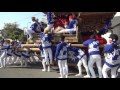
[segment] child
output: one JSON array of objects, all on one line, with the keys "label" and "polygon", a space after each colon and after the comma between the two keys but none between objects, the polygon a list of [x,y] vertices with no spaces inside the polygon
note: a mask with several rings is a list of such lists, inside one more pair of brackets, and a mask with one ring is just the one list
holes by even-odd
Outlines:
[{"label": "child", "polygon": [[103,75],[104,78],[108,78],[108,74],[107,74],[110,69],[111,71],[111,78],[116,78],[117,76],[117,72],[116,74],[118,67],[119,69],[120,63],[120,49],[119,51],[118,47],[116,43],[118,39],[118,36],[115,34],[111,34],[109,38],[109,44],[106,45],[104,49],[105,53],[106,53],[105,58],[105,63],[104,63],[102,71]]},{"label": "child", "polygon": [[91,35],[90,39],[86,40],[88,41],[83,42],[83,45],[88,46],[89,57],[88,66],[90,71],[92,75],[92,78],[96,78],[95,71],[93,70],[93,66],[95,62],[96,64],[98,69],[99,77],[100,78],[102,78],[102,73],[101,60],[100,52],[99,47],[99,41],[95,40],[95,34]]},{"label": "child", "polygon": [[63,35],[61,38],[61,43],[58,44],[56,48],[55,59],[56,60],[57,58],[58,62],[58,66],[60,71],[60,75],[62,75],[58,78],[65,78],[63,77],[67,78],[68,76],[68,71],[67,58],[67,46],[68,44],[64,42],[65,37]]},{"label": "child", "polygon": [[[39,36],[41,39],[43,51],[45,55],[45,62],[46,62],[48,66],[48,70],[50,73],[50,64],[53,64],[53,59],[52,48],[51,50],[52,46],[51,39],[52,38],[51,34],[48,34],[48,30],[45,30],[44,33],[39,35]],[[49,60],[50,58],[50,62]]]}]

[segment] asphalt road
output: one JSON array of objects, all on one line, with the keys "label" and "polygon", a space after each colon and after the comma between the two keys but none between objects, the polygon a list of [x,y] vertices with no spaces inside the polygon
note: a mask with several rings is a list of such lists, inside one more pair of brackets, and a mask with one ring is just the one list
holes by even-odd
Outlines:
[{"label": "asphalt road", "polygon": [[[26,67],[22,67],[18,65],[10,65],[5,68],[1,68],[0,71],[0,78],[56,78],[60,77],[59,73],[58,68],[57,66],[52,66],[51,72],[44,72],[42,71],[42,67],[41,63],[38,63],[34,64],[29,64],[27,68]],[[69,73],[69,77],[67,78],[78,78],[80,77],[75,77],[75,75],[77,72],[77,70],[76,70],[72,72],[70,68]]]},{"label": "asphalt road", "polygon": [[[0,78],[56,78],[60,77],[59,73],[58,68],[57,66],[52,66],[51,72],[43,72],[42,70],[42,66],[40,62],[38,62],[34,64],[29,64],[27,68],[26,67],[22,67],[18,65],[10,65],[5,68],[0,69]],[[78,70],[74,67],[69,67],[69,74],[68,78],[83,78],[81,77],[77,77],[74,75],[78,73]],[[83,77],[86,73],[83,67]],[[120,76],[120,72],[118,77],[119,78]],[[97,69],[96,72],[97,74]],[[97,75],[98,77],[98,74]]]}]

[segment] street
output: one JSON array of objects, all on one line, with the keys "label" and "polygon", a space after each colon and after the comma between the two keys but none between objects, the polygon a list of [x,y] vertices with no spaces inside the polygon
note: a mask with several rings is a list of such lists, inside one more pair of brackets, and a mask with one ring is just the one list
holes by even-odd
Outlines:
[{"label": "street", "polygon": [[[17,66],[17,65],[8,66],[5,68],[0,69],[0,78],[56,78],[60,77],[59,73],[58,68],[57,66],[53,66],[51,70],[51,72],[44,72],[42,71],[42,67],[41,63],[36,63],[38,64],[29,64],[29,65],[26,69],[26,67]],[[70,71],[68,79],[69,78],[80,78],[78,77],[73,76],[77,73],[76,72],[72,72]]]},{"label": "street", "polygon": [[[43,72],[42,70],[42,66],[40,62],[35,63],[37,64],[28,64],[30,65],[26,68],[27,67],[22,67],[18,65],[14,65],[10,66],[10,65],[5,68],[0,69],[0,78],[56,78],[60,77],[59,73],[58,68],[57,66],[52,66],[51,72]],[[79,77],[77,77],[74,75],[78,73],[78,70],[74,67],[69,67],[69,74],[68,78],[82,78],[78,76]],[[83,77],[86,73],[84,67],[83,69]],[[118,77],[120,77],[120,72],[119,75]],[[98,74],[97,75],[98,77]]]}]

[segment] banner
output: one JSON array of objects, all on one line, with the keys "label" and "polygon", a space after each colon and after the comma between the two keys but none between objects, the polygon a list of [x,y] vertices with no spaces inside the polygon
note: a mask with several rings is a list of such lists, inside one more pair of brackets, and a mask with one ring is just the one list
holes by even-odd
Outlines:
[{"label": "banner", "polygon": [[70,46],[68,48],[68,63],[75,64],[77,64],[79,60],[79,58],[77,57],[79,53],[78,52],[79,48],[74,47]]},{"label": "banner", "polygon": [[110,20],[106,22],[105,26],[101,29],[100,34],[103,35],[107,33],[109,28],[110,28],[111,24],[112,26],[111,20]]}]

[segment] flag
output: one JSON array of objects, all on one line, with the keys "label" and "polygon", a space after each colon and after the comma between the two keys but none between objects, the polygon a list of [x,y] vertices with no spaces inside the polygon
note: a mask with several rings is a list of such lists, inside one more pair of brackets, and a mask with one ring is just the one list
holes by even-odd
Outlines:
[{"label": "flag", "polygon": [[110,19],[109,21],[108,19],[108,22],[107,20],[105,26],[101,29],[100,34],[103,35],[107,33],[109,28],[110,28],[112,24]]}]

